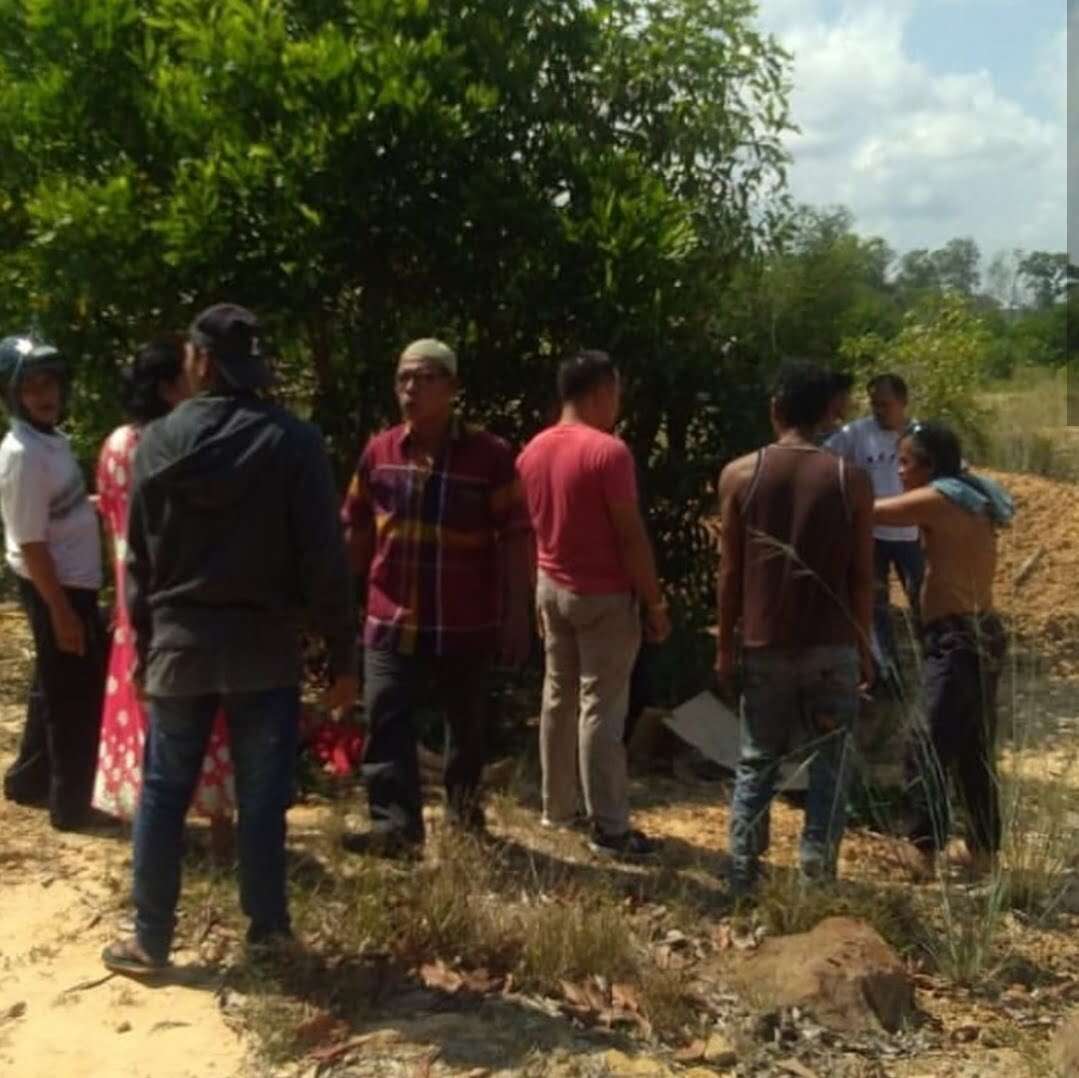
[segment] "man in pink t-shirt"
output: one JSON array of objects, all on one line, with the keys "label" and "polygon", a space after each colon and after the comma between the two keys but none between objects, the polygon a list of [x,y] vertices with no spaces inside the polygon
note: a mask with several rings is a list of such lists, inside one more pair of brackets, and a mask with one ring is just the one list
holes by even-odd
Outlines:
[{"label": "man in pink t-shirt", "polygon": [[670,633],[670,623],[657,576],[652,548],[639,510],[634,462],[629,449],[610,432],[617,421],[621,394],[617,369],[605,352],[583,351],[561,363],[558,374],[561,420],[535,437],[520,454],[517,465],[536,539],[538,571],[536,600],[539,625],[545,648],[545,673],[540,734],[545,826],[568,826],[580,819],[577,775],[579,762],[585,809],[591,824],[590,846],[595,853],[641,858],[654,853],[655,843],[630,827],[626,759],[622,736],[628,708],[630,676],[641,640],[641,606],[645,612],[645,634],[658,642]]}]

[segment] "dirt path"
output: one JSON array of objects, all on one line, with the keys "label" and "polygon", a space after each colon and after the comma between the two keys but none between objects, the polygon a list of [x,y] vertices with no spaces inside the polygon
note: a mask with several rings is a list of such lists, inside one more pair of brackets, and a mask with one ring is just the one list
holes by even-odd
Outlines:
[{"label": "dirt path", "polygon": [[[225,1023],[215,997],[216,982],[213,975],[185,977],[185,983],[151,988],[126,978],[108,977],[100,962],[100,950],[122,921],[130,868],[128,840],[59,835],[50,829],[43,812],[0,802],[0,1063],[5,1078],[51,1078],[106,1075],[117,1078],[226,1078],[241,1073],[245,1046]],[[0,708],[0,732],[5,750],[20,719],[18,707],[6,704]]]}]

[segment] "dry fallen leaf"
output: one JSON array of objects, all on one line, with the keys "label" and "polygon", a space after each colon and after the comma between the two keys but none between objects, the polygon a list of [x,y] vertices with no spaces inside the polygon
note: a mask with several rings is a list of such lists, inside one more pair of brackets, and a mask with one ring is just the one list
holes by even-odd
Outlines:
[{"label": "dry fallen leaf", "polygon": [[492,975],[485,967],[474,970],[465,972],[462,976],[463,984],[469,991],[479,994],[486,994],[496,991],[502,987],[502,978]]},{"label": "dry fallen leaf", "polygon": [[419,972],[420,979],[426,987],[443,991],[449,994],[456,994],[464,984],[464,978],[458,973],[448,968],[443,961],[439,960],[433,963],[427,963],[421,966]]},{"label": "dry fallen leaf", "polygon": [[435,1047],[428,1051],[424,1057],[418,1063],[414,1074],[414,1078],[429,1078],[434,1063],[439,1057],[441,1053],[441,1048]]},{"label": "dry fallen leaf", "polygon": [[608,1006],[608,999],[605,993],[592,981],[586,981],[582,986],[583,992],[591,1009],[597,1012],[601,1012],[606,1010]]},{"label": "dry fallen leaf", "polygon": [[782,1068],[788,1073],[797,1076],[797,1078],[819,1078],[818,1073],[794,1058],[790,1058],[778,1061],[778,1066]]},{"label": "dry fallen leaf", "polygon": [[294,1032],[298,1042],[307,1045],[316,1045],[339,1039],[347,1032],[348,1027],[344,1022],[336,1018],[330,1012],[322,1011],[305,1020],[297,1025]]},{"label": "dry fallen leaf", "polygon": [[560,980],[560,986],[566,1001],[576,1008],[583,1010],[590,1010],[591,1008],[588,1000],[581,988],[566,980]]},{"label": "dry fallen leaf", "polygon": [[712,939],[714,944],[718,950],[729,950],[732,946],[732,931],[729,923],[722,923],[715,927],[712,933]]},{"label": "dry fallen leaf", "polygon": [[612,1003],[617,1007],[639,1015],[641,1008],[638,991],[633,985],[617,981],[612,987],[611,993]]},{"label": "dry fallen leaf", "polygon": [[674,1052],[674,1059],[679,1062],[684,1063],[703,1061],[705,1055],[706,1045],[702,1039],[697,1039],[679,1049]]}]

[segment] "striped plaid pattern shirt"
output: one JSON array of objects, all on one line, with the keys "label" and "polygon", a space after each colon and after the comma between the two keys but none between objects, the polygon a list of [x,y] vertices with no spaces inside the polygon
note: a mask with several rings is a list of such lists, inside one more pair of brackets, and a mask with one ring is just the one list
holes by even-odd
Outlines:
[{"label": "striped plaid pattern shirt", "polygon": [[402,424],[373,437],[362,454],[344,502],[342,518],[347,531],[374,528],[374,552],[369,571],[364,637],[366,647],[408,654],[451,656],[484,653],[495,648],[501,608],[498,544],[507,534],[529,531],[527,514],[515,471],[514,455],[505,441],[455,420],[446,448],[428,469],[408,455],[409,429]]}]

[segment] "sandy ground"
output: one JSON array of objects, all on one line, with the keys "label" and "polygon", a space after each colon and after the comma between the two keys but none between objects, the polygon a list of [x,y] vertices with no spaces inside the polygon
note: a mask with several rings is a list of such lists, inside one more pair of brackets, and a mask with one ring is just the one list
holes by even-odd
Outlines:
[{"label": "sandy ground", "polygon": [[[109,977],[100,962],[100,951],[129,918],[130,839],[122,833],[110,838],[60,834],[50,829],[45,812],[0,801],[0,1073],[7,1078],[219,1078],[240,1074],[245,1047],[225,1022],[215,996],[218,981],[214,973],[188,969],[179,982],[150,988],[128,978]],[[0,766],[5,769],[13,755],[22,723],[28,656],[23,618],[12,604],[0,606]]]},{"label": "sandy ground", "polygon": [[151,988],[127,978],[109,977],[100,962],[100,951],[124,918],[118,909],[128,884],[129,864],[127,840],[57,835],[46,826],[41,812],[4,803],[0,808],[0,861],[3,883],[0,887],[0,1071],[9,1078],[59,1078],[63,1076],[111,1076],[118,1078],[190,1078],[239,1074],[244,1046],[224,1022],[215,997],[216,981],[212,972],[189,971],[183,983]]}]

